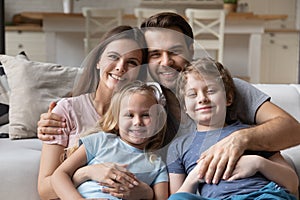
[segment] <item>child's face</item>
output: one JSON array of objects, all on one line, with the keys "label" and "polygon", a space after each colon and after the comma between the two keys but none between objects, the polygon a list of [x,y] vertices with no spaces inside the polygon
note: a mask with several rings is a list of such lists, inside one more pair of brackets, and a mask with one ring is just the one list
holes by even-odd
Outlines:
[{"label": "child's face", "polygon": [[186,113],[197,123],[197,127],[198,131],[204,131],[219,128],[224,126],[225,119],[226,113],[226,106],[230,104],[228,104],[226,98],[226,94],[221,84],[216,81],[215,78],[208,76],[203,77],[195,73],[191,73],[187,75],[187,83],[185,89],[185,95]]},{"label": "child's face", "polygon": [[154,96],[147,94],[134,93],[134,94],[128,96],[123,98],[121,102],[120,108],[121,108],[119,117],[118,121],[119,133],[122,140],[131,145],[137,148],[143,149],[149,137],[153,136],[156,122],[155,111],[156,100]]}]

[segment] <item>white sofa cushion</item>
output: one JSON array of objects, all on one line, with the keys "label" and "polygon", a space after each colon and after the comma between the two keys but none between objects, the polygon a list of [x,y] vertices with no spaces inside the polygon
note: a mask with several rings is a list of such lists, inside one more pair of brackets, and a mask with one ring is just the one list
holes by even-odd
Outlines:
[{"label": "white sofa cushion", "polygon": [[282,108],[294,117],[300,122],[300,85],[294,84],[254,84],[254,86],[261,90],[270,96],[271,96],[271,102],[272,102]]}]

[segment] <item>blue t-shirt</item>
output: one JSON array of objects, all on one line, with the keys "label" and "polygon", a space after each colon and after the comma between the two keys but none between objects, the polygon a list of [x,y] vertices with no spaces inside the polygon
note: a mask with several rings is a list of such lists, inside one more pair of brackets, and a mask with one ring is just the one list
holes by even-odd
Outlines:
[{"label": "blue t-shirt", "polygon": [[[137,179],[144,182],[150,186],[154,185],[161,182],[168,182],[168,175],[165,164],[164,164],[159,156],[153,154],[147,153],[144,151],[131,146],[120,139],[120,137],[115,134],[100,132],[81,138],[80,142],[85,146],[87,157],[87,161],[88,165],[90,165],[108,162],[112,162],[122,164],[128,164],[127,169],[131,172],[136,175]],[[101,192],[101,187],[97,182],[93,181],[88,181],[81,184],[77,189],[84,198],[98,198],[119,199],[113,196]]]},{"label": "blue t-shirt", "polygon": [[[237,130],[250,127],[247,125],[239,123],[241,122],[236,122],[221,129],[211,131],[199,132],[197,131],[193,133],[187,134],[179,137],[172,142],[168,150],[167,162],[167,166],[169,173],[184,174],[189,174],[193,168],[197,165],[196,161],[198,160],[202,152],[203,152],[216,143],[233,132]],[[237,180],[231,181],[227,181],[221,180],[218,185],[212,184],[199,184],[199,192],[202,197],[223,199],[234,194],[247,194],[254,191],[258,190],[269,183],[270,181],[268,180],[259,173],[258,173],[253,176],[248,178]],[[251,154],[260,155],[267,158],[274,154],[274,152],[254,152],[248,151],[244,153]]]}]

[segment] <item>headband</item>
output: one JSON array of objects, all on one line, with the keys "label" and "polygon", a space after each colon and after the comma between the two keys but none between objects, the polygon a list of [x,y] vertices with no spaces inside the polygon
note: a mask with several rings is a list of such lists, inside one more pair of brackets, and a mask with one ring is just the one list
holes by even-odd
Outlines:
[{"label": "headband", "polygon": [[160,85],[156,82],[147,82],[146,84],[154,89],[154,96],[155,96],[158,103],[164,106],[166,105],[166,99],[163,93]]}]

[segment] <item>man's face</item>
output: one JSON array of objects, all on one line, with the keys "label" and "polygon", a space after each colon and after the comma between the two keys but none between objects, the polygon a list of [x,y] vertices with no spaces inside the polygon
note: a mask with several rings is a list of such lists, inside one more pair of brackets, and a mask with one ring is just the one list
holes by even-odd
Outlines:
[{"label": "man's face", "polygon": [[186,44],[184,36],[179,30],[174,28],[174,30],[169,29],[158,28],[145,31],[145,36],[149,52],[148,59],[149,66],[148,70],[153,80],[170,89],[175,89],[175,83],[179,72],[188,64],[191,59],[192,55],[192,50]]}]

